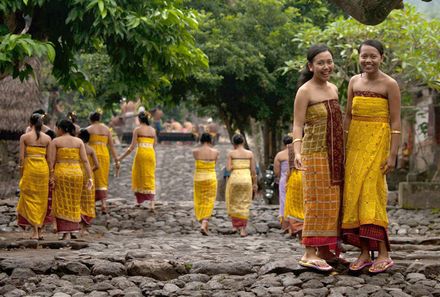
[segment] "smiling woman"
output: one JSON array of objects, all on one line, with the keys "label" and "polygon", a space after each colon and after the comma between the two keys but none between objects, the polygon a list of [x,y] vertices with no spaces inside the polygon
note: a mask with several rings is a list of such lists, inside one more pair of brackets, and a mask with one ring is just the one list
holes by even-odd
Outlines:
[{"label": "smiling woman", "polygon": [[325,260],[338,260],[337,255],[333,254],[330,249],[334,250],[338,255],[339,247],[339,230],[338,226],[343,167],[343,142],[342,115],[338,101],[338,91],[336,86],[328,81],[334,67],[332,54],[326,45],[315,45],[310,48],[307,55],[308,62],[303,72],[300,81],[301,85],[297,92],[294,105],[293,143],[295,156],[294,161],[295,168],[304,172],[303,177],[304,222],[302,243],[305,245],[306,251],[300,262],[300,265],[323,271],[328,271],[333,269]]}]

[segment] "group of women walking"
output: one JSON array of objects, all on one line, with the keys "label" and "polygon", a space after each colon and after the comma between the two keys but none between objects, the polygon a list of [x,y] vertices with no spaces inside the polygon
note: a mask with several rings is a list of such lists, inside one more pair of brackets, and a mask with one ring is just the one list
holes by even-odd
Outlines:
[{"label": "group of women walking", "polygon": [[[388,221],[386,212],[387,192],[385,176],[394,168],[400,140],[400,91],[397,82],[379,69],[384,57],[384,48],[378,40],[367,40],[359,46],[359,61],[363,73],[353,76],[349,82],[347,103],[344,118],[339,103],[338,87],[328,81],[334,68],[333,54],[326,45],[311,46],[307,54],[307,63],[300,80],[294,106],[293,134],[282,139],[286,147],[275,157],[275,174],[280,177],[280,216],[283,228],[293,235],[299,234],[306,251],[299,263],[303,266],[323,271],[330,271],[332,262],[344,262],[339,256],[342,241],[360,248],[361,252],[357,260],[348,267],[354,272],[367,267],[374,273],[385,271],[394,264],[388,253],[390,247],[387,234]],[[156,161],[155,157],[156,131],[149,124],[148,114],[140,112],[138,116],[140,125],[134,129],[131,144],[121,156],[117,156],[110,130],[100,122],[100,113],[93,113],[90,117],[91,125],[85,129],[75,126],[73,116],[57,123],[57,137],[52,140],[42,128],[42,114],[34,113],[30,119],[30,130],[20,139],[20,154],[22,178],[20,183],[21,195],[17,209],[20,221],[33,225],[33,238],[41,238],[40,228],[47,221],[48,197],[52,194],[51,216],[55,219],[58,232],[66,234],[78,231],[80,221],[88,225],[95,215],[95,201],[101,201],[101,212],[107,212],[106,199],[110,161],[109,148],[118,171],[121,161],[137,147],[132,170],[132,188],[138,204],[151,200],[150,209],[154,211]],[[243,237],[247,235],[246,228],[251,203],[257,187],[255,156],[245,148],[244,136],[237,134],[232,137],[233,149],[227,155],[226,169],[229,173],[226,185],[226,207],[234,229]],[[208,223],[212,214],[217,193],[217,180],[215,168],[219,153],[212,145],[212,136],[205,132],[200,139],[201,145],[193,151],[195,162],[194,185],[194,202],[195,216],[201,224],[201,234],[208,235]],[[370,251],[378,251],[379,255],[374,262],[370,257]]]},{"label": "group of women walking", "polygon": [[[348,96],[344,118],[338,102],[338,88],[328,81],[334,68],[333,56],[329,48],[324,45],[312,46],[308,51],[306,67],[302,74],[295,100],[294,111],[293,137],[288,136],[283,140],[287,147],[275,157],[275,172],[280,178],[280,217],[284,228],[288,229],[291,234],[299,233],[302,237],[302,243],[305,247],[305,253],[299,263],[303,266],[323,271],[329,271],[333,262],[346,262],[339,256],[342,241],[360,248],[361,252],[357,260],[349,265],[350,270],[359,271],[367,267],[372,274],[382,272],[394,265],[388,253],[390,249],[387,233],[388,222],[386,210],[387,198],[386,174],[394,169],[400,141],[400,91],[396,81],[379,69],[384,57],[384,47],[378,40],[368,40],[359,45],[359,62],[363,72],[351,78],[348,87]],[[378,251],[378,257],[374,262],[370,257],[370,251]]]},{"label": "group of women walking", "polygon": [[[31,115],[28,130],[20,137],[20,196],[17,208],[18,218],[18,224],[23,227],[31,226],[33,231],[31,239],[42,239],[42,227],[46,224],[53,224],[54,231],[60,234],[62,239],[66,239],[69,234],[71,238],[76,238],[76,233],[82,229],[84,233],[95,217],[95,200],[102,200],[101,209],[103,213],[107,211],[105,201],[107,190],[110,160],[107,143],[115,157],[116,155],[111,138],[110,130],[100,122],[100,112],[93,112],[90,117],[91,125],[84,129],[80,129],[75,123],[76,115],[69,112],[68,117],[57,122],[55,132],[43,124],[44,111],[38,110]],[[119,167],[118,160],[115,165]]]}]

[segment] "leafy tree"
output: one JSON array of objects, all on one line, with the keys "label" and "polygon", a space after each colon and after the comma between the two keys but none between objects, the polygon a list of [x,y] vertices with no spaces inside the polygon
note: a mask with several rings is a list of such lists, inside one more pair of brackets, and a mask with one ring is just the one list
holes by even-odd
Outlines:
[{"label": "leafy tree", "polygon": [[282,131],[287,131],[291,120],[294,92],[298,75],[293,72],[283,76],[279,69],[286,60],[298,54],[298,50],[292,41],[299,32],[314,25],[325,26],[326,21],[337,14],[333,8],[327,6],[324,1],[256,0],[227,1],[211,1],[207,4],[200,1],[188,1],[188,5],[205,12],[201,25],[201,32],[197,34],[197,41],[200,47],[209,57],[210,69],[198,72],[188,80],[173,84],[172,94],[176,100],[184,100],[189,95],[194,96],[200,105],[215,107],[231,134],[238,129],[244,132],[251,132],[250,119],[258,121],[264,129],[265,164],[276,154]]},{"label": "leafy tree", "polygon": [[[335,81],[339,88],[342,100],[346,98],[346,91],[350,77],[360,72],[358,61],[358,47],[361,42],[367,39],[380,39],[386,47],[386,54],[384,63],[382,67],[383,71],[395,77],[401,86],[402,91],[408,95],[427,87],[433,89],[440,90],[440,66],[438,59],[440,52],[440,44],[438,40],[440,33],[440,19],[427,20],[411,6],[404,10],[394,11],[386,21],[376,26],[365,26],[351,19],[340,19],[331,24],[324,30],[314,27],[299,33],[293,41],[298,48],[306,48],[315,43],[324,43],[334,50],[336,70]],[[305,62],[304,56],[296,56],[293,60],[289,60],[284,70],[298,70]]]},{"label": "leafy tree", "polygon": [[[1,46],[4,50],[0,56],[0,69],[2,76],[10,74],[24,78],[29,74],[29,68],[22,65],[26,58],[34,55],[47,56],[50,60],[54,59],[53,74],[64,85],[80,91],[94,91],[93,87],[86,79],[79,66],[77,57],[79,53],[105,52],[110,62],[107,66],[117,80],[124,85],[125,92],[138,93],[162,84],[168,84],[170,80],[184,77],[199,67],[207,67],[207,57],[195,45],[193,33],[198,27],[197,17],[194,11],[181,7],[181,1],[144,0],[73,0],[69,1],[59,0],[0,0],[0,10]],[[27,27],[27,35],[19,35]]]}]

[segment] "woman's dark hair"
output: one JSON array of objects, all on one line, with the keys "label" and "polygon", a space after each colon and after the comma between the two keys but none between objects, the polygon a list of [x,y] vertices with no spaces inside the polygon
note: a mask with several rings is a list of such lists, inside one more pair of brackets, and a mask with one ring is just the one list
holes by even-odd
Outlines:
[{"label": "woman's dark hair", "polygon": [[76,123],[77,121],[77,116],[75,112],[73,111],[71,111],[67,113],[67,118],[73,122],[71,123]]},{"label": "woman's dark hair", "polygon": [[200,143],[202,144],[206,143],[211,144],[212,142],[212,136],[208,133],[205,132],[204,134],[203,132],[200,138]]},{"label": "woman's dark hair", "polygon": [[377,49],[381,56],[385,55],[384,54],[384,48],[383,44],[379,41],[378,40],[368,39],[370,40],[366,40],[361,43],[358,49],[359,54],[360,54],[362,46],[366,45],[369,46],[373,47],[376,49]]},{"label": "woman's dark hair", "polygon": [[244,137],[240,134],[235,134],[232,138],[232,143],[235,145],[239,145],[244,143]]},{"label": "woman's dark hair", "polygon": [[62,130],[65,133],[69,133],[70,135],[75,136],[75,131],[76,129],[74,125],[70,120],[66,119],[62,119],[57,122],[57,128]]},{"label": "woman's dark hair", "polygon": [[101,120],[101,113],[97,111],[93,112],[89,115],[89,120],[92,122],[96,122]]},{"label": "woman's dark hair", "polygon": [[55,138],[56,138],[56,133],[51,129],[48,130],[44,133],[49,136],[52,140]]},{"label": "woman's dark hair", "polygon": [[287,135],[283,137],[283,141],[284,145],[287,145],[292,143],[293,141],[293,140],[292,136],[288,135]]},{"label": "woman's dark hair", "polygon": [[90,138],[90,134],[87,129],[83,128],[81,129],[80,130],[78,136],[84,143],[87,143],[88,142]]},{"label": "woman's dark hair", "polygon": [[40,109],[33,111],[33,114],[37,114],[44,115],[46,114],[44,110],[43,109]]},{"label": "woman's dark hair", "polygon": [[30,118],[30,124],[34,127],[37,137],[37,141],[40,137],[40,134],[42,127],[43,124],[42,115],[38,113],[34,113]]},{"label": "woman's dark hair", "polygon": [[140,113],[139,111],[138,117],[139,121],[144,124],[149,125],[149,121],[147,113],[143,111],[141,111]]},{"label": "woman's dark hair", "polygon": [[324,44],[317,44],[319,45],[314,45],[309,48],[307,52],[307,61],[308,61],[303,69],[300,73],[300,76],[298,80],[298,85],[297,83],[298,88],[308,81],[313,77],[313,73],[309,68],[309,63],[313,63],[313,59],[319,54],[328,51],[333,57],[333,54],[329,48]]}]

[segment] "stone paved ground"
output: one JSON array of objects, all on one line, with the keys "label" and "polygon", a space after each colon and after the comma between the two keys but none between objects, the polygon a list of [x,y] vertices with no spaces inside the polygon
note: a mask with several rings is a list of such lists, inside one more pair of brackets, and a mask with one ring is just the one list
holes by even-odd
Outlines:
[{"label": "stone paved ground", "polygon": [[[344,266],[336,266],[334,273],[322,274],[307,271],[296,264],[303,251],[297,240],[282,235],[276,218],[277,207],[263,204],[261,200],[254,201],[249,229],[250,237],[242,238],[232,232],[226,215],[224,202],[217,202],[211,225],[211,236],[205,237],[198,232],[198,225],[193,216],[191,187],[192,163],[190,146],[167,145],[158,147],[158,211],[155,215],[147,210],[147,206],[135,207],[134,198],[130,190],[130,162],[124,164],[120,177],[112,180],[109,201],[112,212],[106,216],[99,215],[91,229],[91,234],[79,240],[64,242],[57,241],[55,235],[47,233],[46,240],[40,242],[19,239],[26,236],[15,227],[14,216],[15,199],[0,199],[0,296],[9,296],[226,296],[434,296],[440,296],[440,214],[428,210],[412,211],[398,209],[395,205],[395,194],[390,194],[390,235],[396,267],[386,273],[374,276],[369,274],[349,275]],[[348,246],[344,257],[352,261],[356,256],[356,251]],[[220,146],[223,157],[228,146]]]}]

